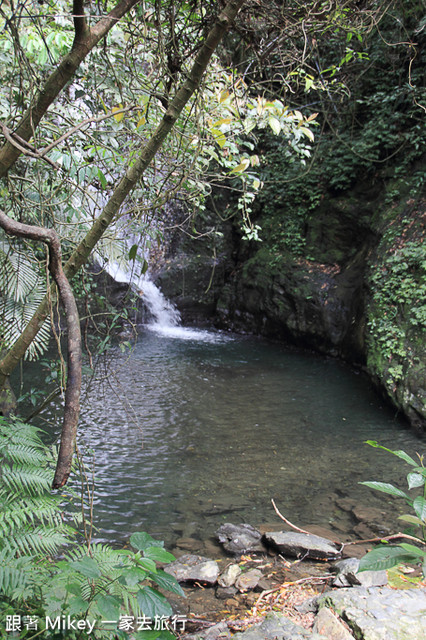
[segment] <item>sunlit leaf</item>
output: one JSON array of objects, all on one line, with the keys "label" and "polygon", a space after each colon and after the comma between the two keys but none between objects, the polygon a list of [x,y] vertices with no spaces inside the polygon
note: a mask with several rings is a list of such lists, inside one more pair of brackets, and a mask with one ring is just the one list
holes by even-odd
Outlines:
[{"label": "sunlit leaf", "polygon": [[408,499],[408,495],[401,490],[393,486],[392,484],[374,481],[368,481],[364,482],[360,482],[359,484],[364,485],[370,488],[392,495],[398,497],[402,497]]}]

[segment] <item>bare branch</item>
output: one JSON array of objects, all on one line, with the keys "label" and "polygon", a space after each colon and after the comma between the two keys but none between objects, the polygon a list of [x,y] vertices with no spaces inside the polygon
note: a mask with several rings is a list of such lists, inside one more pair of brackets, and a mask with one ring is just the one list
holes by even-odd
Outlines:
[{"label": "bare branch", "polygon": [[68,372],[65,399],[65,408],[57,466],[52,488],[59,488],[65,484],[70,473],[72,460],[75,448],[80,402],[81,380],[82,374],[81,337],[78,311],[72,289],[62,267],[60,242],[55,230],[24,224],[11,219],[4,212],[0,211],[0,225],[8,235],[26,238],[46,243],[49,248],[49,269],[58,288],[61,300],[65,309],[67,328],[68,358]]}]

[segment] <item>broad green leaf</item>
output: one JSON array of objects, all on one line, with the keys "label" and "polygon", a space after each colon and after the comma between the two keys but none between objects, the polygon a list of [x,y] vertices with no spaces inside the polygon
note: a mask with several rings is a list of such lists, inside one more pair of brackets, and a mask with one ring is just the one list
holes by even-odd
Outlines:
[{"label": "broad green leaf", "polygon": [[147,272],[149,266],[147,261],[145,259],[143,265],[141,272],[142,276],[143,275]]},{"label": "broad green leaf", "polygon": [[275,117],[271,115],[268,119],[268,123],[274,133],[278,136],[281,131],[281,124],[279,120]]},{"label": "broad green leaf", "polygon": [[148,630],[142,630],[144,631],[139,631],[135,634],[132,634],[132,637],[136,640],[156,640],[158,639],[161,632],[160,631]]},{"label": "broad green leaf", "polygon": [[153,539],[150,535],[145,532],[137,532],[132,534],[130,538],[130,544],[135,548],[143,551],[149,547],[153,546],[157,547],[161,547],[165,544],[163,542]]},{"label": "broad green leaf", "polygon": [[136,595],[138,603],[144,615],[153,619],[156,616],[172,616],[172,609],[166,598],[156,590],[148,586],[144,586]]},{"label": "broad green leaf", "polygon": [[95,598],[97,607],[101,615],[107,620],[118,620],[120,613],[120,607],[121,605],[119,600],[113,596],[109,594],[100,595]]},{"label": "broad green leaf", "polygon": [[415,512],[420,519],[425,523],[426,521],[426,500],[421,496],[416,497],[413,502],[413,507]]},{"label": "broad green leaf", "polygon": [[172,554],[168,552],[161,547],[151,546],[144,551],[145,557],[153,560],[157,562],[166,563],[171,562],[176,559]]},{"label": "broad green leaf", "polygon": [[409,514],[405,514],[407,515],[402,515],[397,518],[411,524],[413,524],[417,526],[423,526],[424,522],[417,517]]},{"label": "broad green leaf", "polygon": [[70,597],[69,602],[69,607],[68,612],[71,617],[77,617],[81,618],[83,613],[86,613],[89,607],[89,602],[85,601],[82,597],[77,596],[75,597]]},{"label": "broad green leaf", "polygon": [[72,583],[65,586],[66,591],[76,596],[81,596],[81,585],[77,583]]},{"label": "broad green leaf", "polygon": [[358,570],[358,572],[367,571],[374,571],[385,570],[401,563],[412,561],[412,556],[399,546],[388,545],[384,547],[379,547],[374,549],[361,558]]},{"label": "broad green leaf", "polygon": [[127,585],[134,586],[146,578],[147,574],[144,570],[136,567],[131,568],[126,570],[122,572],[122,577],[124,581]]},{"label": "broad green leaf", "polygon": [[79,560],[73,561],[69,564],[78,572],[86,577],[94,579],[100,577],[101,573],[97,564],[94,559],[87,556]]},{"label": "broad green leaf", "polygon": [[377,441],[367,440],[365,443],[375,448],[379,448],[388,452],[402,459],[409,464],[415,467],[419,464],[412,458],[402,450],[391,450],[383,446],[379,445]]},{"label": "broad green leaf", "polygon": [[409,553],[410,553],[415,557],[422,557],[426,555],[426,549],[424,550],[423,550],[416,546],[408,543],[400,543],[400,545],[399,546]]},{"label": "broad green leaf", "polygon": [[158,570],[156,574],[152,576],[152,580],[159,586],[164,589],[185,597],[185,594],[175,577],[168,574],[162,570]]},{"label": "broad green leaf", "polygon": [[148,558],[140,558],[139,560],[138,558],[138,563],[144,570],[155,573],[157,570],[155,562],[152,559]]},{"label": "broad green leaf", "polygon": [[426,480],[423,476],[423,475],[416,473],[412,472],[414,473],[409,473],[407,476],[407,480],[409,488],[410,489],[417,487],[423,486],[425,484]]},{"label": "broad green leaf", "polygon": [[392,484],[374,481],[369,481],[365,482],[360,482],[359,484],[367,486],[370,488],[389,494],[395,496],[404,498],[409,499],[408,495],[399,489],[393,486]]}]

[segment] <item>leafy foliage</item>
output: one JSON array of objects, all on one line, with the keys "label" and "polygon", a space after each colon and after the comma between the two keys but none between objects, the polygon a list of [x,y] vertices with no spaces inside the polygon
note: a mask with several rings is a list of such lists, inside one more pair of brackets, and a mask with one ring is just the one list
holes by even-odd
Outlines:
[{"label": "leafy foliage", "polygon": [[[45,620],[69,615],[73,619],[91,621],[95,627],[91,635],[84,631],[69,629],[55,630],[55,637],[71,640],[85,637],[106,638],[126,638],[127,634],[117,626],[121,616],[127,616],[135,624],[138,617],[145,619],[172,615],[172,610],[166,598],[158,589],[184,595],[176,579],[157,567],[157,562],[166,564],[175,558],[163,548],[163,543],[144,533],[134,533],[129,540],[133,549],[113,549],[108,545],[98,543],[87,546],[75,542],[76,531],[65,523],[63,506],[64,496],[52,495],[49,489],[53,476],[53,453],[41,442],[39,429],[16,421],[8,422],[0,419],[0,499],[4,505],[0,520],[0,618],[3,623],[8,616],[34,615],[40,619],[40,629],[37,635],[41,638],[51,638],[51,631],[44,628]],[[151,632],[153,639],[167,640],[175,637],[168,631]],[[24,627],[18,637],[27,637],[28,631]],[[105,625],[104,620],[116,620],[113,624]],[[0,637],[6,637],[4,623]],[[52,560],[61,551],[61,559]],[[143,639],[143,631],[134,636]]]},{"label": "leafy foliage", "polygon": [[[405,452],[401,450],[391,450],[380,445],[375,441],[366,441],[369,445],[386,451],[403,460],[411,466],[411,470],[407,475],[407,482],[409,490],[416,488],[422,488],[422,494],[412,499],[408,494],[389,483],[367,481],[360,484],[390,495],[404,498],[406,502],[413,510],[415,515],[409,514],[400,516],[401,520],[413,525],[421,531],[421,536],[416,536],[420,545],[426,546],[426,469],[423,462],[423,456],[419,456],[419,461],[415,460]],[[376,548],[365,555],[360,562],[359,571],[387,569],[403,563],[422,563],[423,575],[426,576],[426,550],[413,544],[401,543],[397,545],[387,544]]]}]

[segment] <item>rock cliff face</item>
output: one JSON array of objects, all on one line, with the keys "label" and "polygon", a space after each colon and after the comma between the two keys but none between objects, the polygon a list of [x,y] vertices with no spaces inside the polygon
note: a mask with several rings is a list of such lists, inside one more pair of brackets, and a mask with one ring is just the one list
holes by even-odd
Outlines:
[{"label": "rock cliff face", "polygon": [[[219,328],[253,333],[287,341],[338,357],[365,367],[375,384],[418,430],[426,429],[425,336],[426,332],[426,257],[423,243],[425,231],[425,200],[419,195],[411,197],[410,184],[399,190],[397,200],[390,197],[395,191],[393,186],[368,188],[365,184],[337,196],[330,193],[303,221],[303,255],[284,245],[278,246],[267,237],[260,243],[243,241],[230,227],[222,231],[220,244],[213,252],[206,239],[195,246],[187,242],[165,263],[160,283],[166,295],[170,296],[190,315],[207,315]],[[255,222],[264,223],[261,210]],[[287,212],[276,211],[276,220]]]}]

